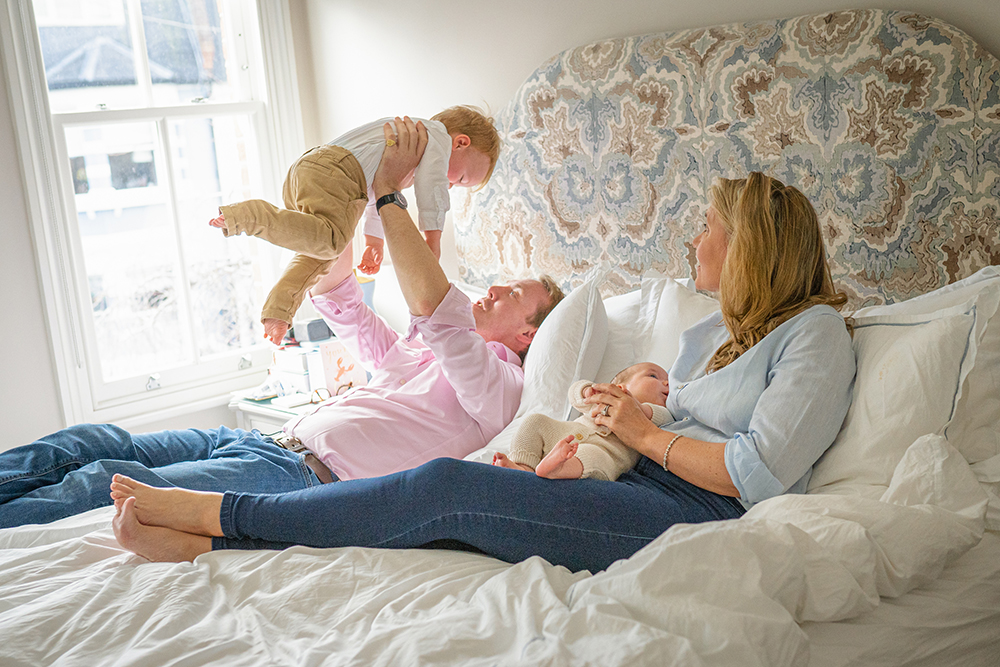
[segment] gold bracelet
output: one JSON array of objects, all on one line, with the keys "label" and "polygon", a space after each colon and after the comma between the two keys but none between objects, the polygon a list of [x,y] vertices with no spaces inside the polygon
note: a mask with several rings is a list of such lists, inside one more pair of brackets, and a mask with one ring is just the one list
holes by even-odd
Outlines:
[{"label": "gold bracelet", "polygon": [[665,471],[669,471],[668,468],[668,456],[671,449],[674,443],[683,436],[677,433],[671,440],[666,447],[663,455],[662,466]]}]

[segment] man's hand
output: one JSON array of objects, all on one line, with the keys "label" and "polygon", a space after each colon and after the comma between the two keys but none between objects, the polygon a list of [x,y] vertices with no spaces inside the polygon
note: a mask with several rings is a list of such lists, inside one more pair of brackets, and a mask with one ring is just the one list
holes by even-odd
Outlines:
[{"label": "man's hand", "polygon": [[366,245],[360,262],[357,268],[363,273],[367,275],[372,275],[378,272],[384,256],[384,240],[380,238],[368,235],[365,235]]},{"label": "man's hand", "polygon": [[264,330],[264,337],[276,345],[281,345],[286,332],[289,328],[289,324],[282,320],[273,318],[266,318],[263,320]]},{"label": "man's hand", "polygon": [[392,192],[402,190],[412,182],[415,170],[421,159],[428,141],[427,131],[422,122],[414,123],[408,116],[402,119],[396,117],[393,124],[385,123],[383,128],[386,144],[380,164],[373,180],[374,195],[378,198]]}]

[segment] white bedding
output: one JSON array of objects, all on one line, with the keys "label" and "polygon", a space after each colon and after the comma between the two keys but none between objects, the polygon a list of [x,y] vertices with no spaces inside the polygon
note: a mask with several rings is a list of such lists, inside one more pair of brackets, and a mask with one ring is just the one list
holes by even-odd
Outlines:
[{"label": "white bedding", "polygon": [[[536,558],[514,565],[464,552],[294,548],[280,552],[213,552],[186,564],[151,564],[118,548],[109,526],[112,509],[97,510],[52,524],[0,530],[0,665],[154,665],[485,664],[572,664],[797,665],[878,664],[881,656],[925,657],[926,664],[986,664],[994,658],[1000,609],[1000,538],[983,532],[986,497],[962,457],[937,436],[925,436],[909,448],[882,500],[826,495],[782,496],[760,504],[740,520],[674,527],[644,550],[596,575],[572,573]],[[962,645],[948,646],[949,629]],[[915,629],[898,634],[898,621]]]}]

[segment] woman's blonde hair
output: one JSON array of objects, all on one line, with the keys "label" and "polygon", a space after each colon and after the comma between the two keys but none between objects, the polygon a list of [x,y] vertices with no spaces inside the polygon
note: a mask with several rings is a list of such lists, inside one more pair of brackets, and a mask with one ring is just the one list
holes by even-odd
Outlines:
[{"label": "woman's blonde hair", "polygon": [[478,108],[470,105],[451,106],[430,119],[444,123],[449,134],[464,134],[469,137],[471,146],[486,155],[490,161],[489,169],[482,183],[478,184],[475,189],[480,190],[487,184],[491,177],[498,159],[501,147],[501,141],[492,118]]},{"label": "woman's blonde hair", "polygon": [[720,276],[719,297],[724,322],[731,338],[719,348],[709,362],[706,371],[711,372],[727,366],[784,322],[813,305],[824,304],[839,310],[847,303],[846,294],[836,291],[831,278],[818,217],[811,203],[799,190],[758,172],[753,172],[745,179],[720,179],[711,191],[712,204],[725,229],[728,241],[728,249]]}]

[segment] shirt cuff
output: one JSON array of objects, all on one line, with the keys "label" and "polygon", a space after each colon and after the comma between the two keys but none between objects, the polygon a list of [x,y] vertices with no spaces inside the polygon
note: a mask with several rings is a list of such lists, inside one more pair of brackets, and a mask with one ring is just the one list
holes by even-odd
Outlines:
[{"label": "shirt cuff", "polygon": [[418,223],[420,231],[440,231],[444,229],[445,225],[445,217],[447,206],[444,211],[431,213],[418,212]]},{"label": "shirt cuff", "polygon": [[326,293],[312,296],[311,301],[317,306],[321,305],[335,316],[357,307],[363,302],[363,295],[360,285],[354,275],[349,275],[340,283]]},{"label": "shirt cuff", "polygon": [[452,283],[449,290],[442,301],[430,316],[412,316],[405,340],[410,341],[419,333],[428,333],[437,327],[446,327],[463,328],[474,331],[476,326],[471,302],[467,296]]},{"label": "shirt cuff", "polygon": [[763,500],[779,495],[784,492],[784,486],[773,475],[761,459],[752,438],[746,434],[738,433],[725,444],[724,461],[733,483],[739,492],[741,502],[748,507]]}]

